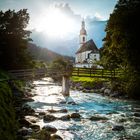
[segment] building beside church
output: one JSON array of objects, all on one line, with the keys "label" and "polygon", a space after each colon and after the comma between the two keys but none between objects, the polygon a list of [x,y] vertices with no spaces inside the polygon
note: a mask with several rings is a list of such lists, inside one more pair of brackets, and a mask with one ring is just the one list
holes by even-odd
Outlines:
[{"label": "building beside church", "polygon": [[96,65],[96,63],[95,65],[96,61],[100,60],[100,57],[99,50],[93,40],[91,39],[87,41],[87,32],[85,28],[85,23],[83,20],[82,22],[79,38],[79,48],[77,52],[76,53],[75,63],[76,67],[84,67],[91,68],[91,67]]}]

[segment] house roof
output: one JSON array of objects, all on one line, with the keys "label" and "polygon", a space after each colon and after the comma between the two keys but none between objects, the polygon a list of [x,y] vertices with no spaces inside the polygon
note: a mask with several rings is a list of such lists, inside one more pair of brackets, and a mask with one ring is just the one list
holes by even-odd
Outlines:
[{"label": "house roof", "polygon": [[91,51],[91,53],[99,53],[99,51],[96,45],[92,39],[88,41],[80,47],[76,53],[76,54],[81,53],[87,51]]}]

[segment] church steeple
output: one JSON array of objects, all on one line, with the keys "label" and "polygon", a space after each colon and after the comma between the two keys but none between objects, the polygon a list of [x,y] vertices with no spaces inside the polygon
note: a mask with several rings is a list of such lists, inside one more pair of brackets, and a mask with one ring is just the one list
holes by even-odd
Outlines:
[{"label": "church steeple", "polygon": [[82,29],[85,29],[85,23],[83,19],[82,24]]},{"label": "church steeple", "polygon": [[83,20],[81,25],[80,36],[80,46],[82,46],[87,40],[87,33],[85,27],[85,21]]}]

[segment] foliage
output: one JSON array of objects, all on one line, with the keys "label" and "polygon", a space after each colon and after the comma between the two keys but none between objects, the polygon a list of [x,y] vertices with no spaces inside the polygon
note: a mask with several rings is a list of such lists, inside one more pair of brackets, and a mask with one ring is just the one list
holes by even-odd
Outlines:
[{"label": "foliage", "polygon": [[[59,81],[63,80],[62,79],[62,75],[66,75],[65,74],[69,76],[70,76],[72,72],[73,66],[71,61],[64,58],[59,58],[55,59],[52,63],[50,63],[49,67],[52,71],[52,76],[51,76],[54,80]],[[53,72],[57,73],[54,75]]]},{"label": "foliage", "polygon": [[[12,95],[11,90],[7,82],[3,81],[4,82],[0,82],[0,138],[4,139],[5,140],[15,140],[16,138],[16,134],[15,134],[17,127],[17,123],[15,119],[15,114],[13,106],[13,99]],[[9,76],[4,73],[5,72],[0,71],[1,80],[2,79],[7,79],[8,77]]]},{"label": "foliage", "polygon": [[88,82],[101,81],[109,81],[107,79],[99,78],[101,79],[97,78],[85,77],[81,77],[73,76],[71,78],[72,81],[79,82]]},{"label": "foliage", "polygon": [[0,11],[0,64],[1,68],[8,69],[18,69],[23,67],[25,68],[31,66],[32,66],[31,59],[32,61],[32,59],[28,52],[26,51],[28,42],[32,39],[29,38],[29,36],[31,32],[27,30],[26,29],[27,25],[29,21],[29,14],[27,13],[27,9],[23,9],[16,12],[11,10],[5,11],[7,12]]},{"label": "foliage", "polygon": [[71,71],[73,69],[73,65],[72,65],[71,61],[67,60],[64,58],[59,58],[55,59],[50,65],[50,68],[61,71],[66,71],[64,70]]},{"label": "foliage", "polygon": [[118,79],[121,84],[123,91],[132,95],[138,96],[138,91],[140,91],[140,87],[137,85],[140,85],[140,72],[139,74],[140,68],[140,57],[139,40],[138,36],[139,32],[138,30],[140,23],[137,19],[139,17],[140,9],[140,1],[138,0],[119,0],[113,12],[110,16],[110,18],[107,24],[106,31],[106,36],[104,39],[104,45],[102,49],[101,50],[101,61],[102,65],[106,68],[114,69],[118,68],[124,70],[124,76],[119,79]]},{"label": "foliage", "polygon": [[107,79],[99,78],[101,79],[97,78],[83,77],[72,76],[71,79],[71,81],[75,83],[79,83],[83,88],[88,89],[98,89],[102,88],[105,83],[109,81]]}]

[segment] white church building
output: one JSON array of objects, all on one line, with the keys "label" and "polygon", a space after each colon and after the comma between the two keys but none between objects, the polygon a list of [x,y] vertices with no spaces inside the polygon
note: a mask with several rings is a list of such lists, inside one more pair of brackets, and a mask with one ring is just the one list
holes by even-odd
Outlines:
[{"label": "white church building", "polygon": [[100,57],[99,50],[93,40],[91,39],[87,41],[87,32],[85,28],[85,23],[86,22],[82,21],[82,25],[80,26],[82,26],[80,31],[79,40],[79,48],[76,53],[75,64],[76,67],[84,67],[91,68],[92,66],[96,66],[96,61],[100,60]]}]

